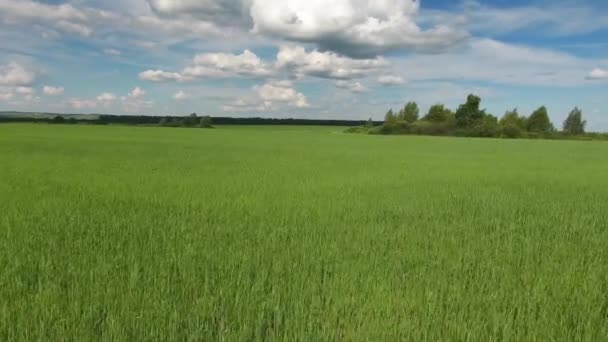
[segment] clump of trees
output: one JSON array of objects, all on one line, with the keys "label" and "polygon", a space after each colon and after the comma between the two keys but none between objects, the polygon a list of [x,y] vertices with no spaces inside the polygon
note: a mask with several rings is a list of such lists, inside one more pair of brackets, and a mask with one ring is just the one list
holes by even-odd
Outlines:
[{"label": "clump of trees", "polygon": [[546,106],[541,106],[528,116],[522,115],[515,109],[506,112],[500,119],[481,107],[481,97],[474,95],[469,95],[464,103],[459,106],[454,112],[442,104],[436,104],[430,107],[427,113],[421,117],[418,105],[414,102],[409,102],[396,114],[391,108],[385,115],[384,123],[377,127],[370,126],[359,129],[350,129],[354,132],[366,132],[374,134],[410,134],[482,137],[525,138],[548,138],[552,139],[565,138],[592,138],[596,135],[585,134],[586,122],[580,109],[576,108],[572,110],[563,124],[563,131],[558,131],[551,121]]},{"label": "clump of trees", "polygon": [[164,127],[175,127],[198,128],[213,128],[213,124],[211,116],[204,116],[199,118],[196,113],[192,113],[192,114],[186,117],[164,117],[160,119],[158,125]]}]

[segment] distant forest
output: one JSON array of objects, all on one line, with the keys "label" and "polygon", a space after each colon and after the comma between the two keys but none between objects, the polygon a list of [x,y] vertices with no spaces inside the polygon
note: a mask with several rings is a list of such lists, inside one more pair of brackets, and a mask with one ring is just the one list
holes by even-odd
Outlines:
[{"label": "distant forest", "polygon": [[[154,125],[174,127],[186,127],[217,125],[295,125],[318,126],[337,126],[352,127],[365,125],[368,122],[364,120],[336,120],[302,119],[284,118],[286,119],[252,117],[248,118],[220,117],[198,116],[194,113],[188,116],[132,116],[110,115],[83,115],[67,114],[45,113],[32,113],[0,112],[0,123],[19,122],[61,124],[85,124],[104,125],[113,124],[136,125]],[[381,120],[373,124],[376,125],[382,125]]]}]

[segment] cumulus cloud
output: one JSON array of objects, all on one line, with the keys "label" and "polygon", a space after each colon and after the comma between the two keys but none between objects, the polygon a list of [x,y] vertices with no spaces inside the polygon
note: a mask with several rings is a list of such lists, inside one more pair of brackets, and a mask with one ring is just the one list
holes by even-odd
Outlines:
[{"label": "cumulus cloud", "polygon": [[158,38],[191,38],[224,36],[229,33],[234,34],[234,29],[221,29],[212,21],[202,21],[197,19],[184,17],[176,18],[159,17],[154,15],[135,15],[122,12],[111,11],[74,4],[50,4],[29,0],[0,0],[0,20],[3,24],[10,25],[25,24],[47,29],[42,35],[49,37],[56,36],[58,32],[83,37],[92,37],[96,32],[111,33],[128,33],[129,37],[140,38],[148,38],[152,35]]},{"label": "cumulus cloud", "polygon": [[62,87],[48,86],[44,86],[43,88],[43,92],[45,95],[52,96],[59,96],[63,94],[64,92],[64,88]]},{"label": "cumulus cloud", "polygon": [[182,76],[178,73],[162,71],[163,70],[147,70],[139,74],[139,79],[155,82],[178,81],[182,81]]},{"label": "cumulus cloud", "polygon": [[208,78],[248,77],[261,77],[270,76],[273,72],[272,68],[251,51],[247,50],[238,55],[225,53],[207,53],[196,55],[193,60],[193,63],[179,72],[169,72],[161,70],[148,70],[140,73],[139,77],[145,80],[157,82],[176,81],[180,82]]},{"label": "cumulus cloud", "polygon": [[376,72],[389,65],[385,59],[379,57],[372,59],[354,59],[339,55],[332,52],[321,52],[317,50],[308,52],[302,47],[296,46],[294,47],[286,46],[281,47],[277,56],[276,65],[278,69],[285,69],[295,73],[298,76],[313,76],[322,78],[346,80],[356,78],[364,77],[374,72]]},{"label": "cumulus cloud", "polygon": [[464,31],[444,25],[433,25],[428,29],[423,29],[416,23],[421,1],[413,0],[383,0],[379,1],[359,0],[316,0],[296,1],[272,0],[147,0],[153,10],[164,17],[195,18],[205,22],[212,22],[220,26],[247,26],[252,28],[252,32],[265,36],[271,36],[293,41],[316,44],[321,50],[330,50],[356,58],[373,57],[389,50],[400,49],[434,52],[449,48],[465,40],[469,36]]},{"label": "cumulus cloud", "polygon": [[180,90],[181,91],[179,91],[173,95],[173,99],[177,101],[182,101],[190,98],[190,95],[186,93],[185,92]]},{"label": "cumulus cloud", "polygon": [[85,36],[89,36],[93,30],[86,25],[88,18],[86,12],[69,4],[52,5],[28,0],[15,1],[11,0],[0,0],[0,17],[3,17],[8,23],[27,22],[39,24],[40,23],[47,25],[64,32]]},{"label": "cumulus cloud", "polygon": [[330,2],[323,0],[291,1],[277,0],[253,0],[251,11],[254,24],[254,32],[280,37],[293,41],[315,43],[323,50],[330,50],[354,57],[371,57],[393,49],[408,49],[432,52],[443,50],[461,42],[467,38],[467,33],[445,26],[437,26],[427,30],[421,29],[414,20],[419,10],[420,2],[415,0],[384,0],[380,1],[358,0],[334,0]]},{"label": "cumulus cloud", "polygon": [[146,95],[146,91],[145,91],[139,87],[135,87],[128,95],[128,98],[135,99],[141,98]]},{"label": "cumulus cloud", "polygon": [[36,78],[36,74],[34,72],[27,69],[22,65],[15,62],[11,62],[6,65],[0,65],[0,85],[11,86],[17,86],[28,85],[34,82]]},{"label": "cumulus cloud", "polygon": [[405,83],[405,81],[401,76],[389,75],[383,75],[379,77],[378,76],[377,82],[382,85],[386,86],[401,85]]},{"label": "cumulus cloud", "polygon": [[353,93],[360,93],[367,92],[368,90],[364,85],[359,82],[339,80],[335,84],[337,88],[339,88],[347,90]]},{"label": "cumulus cloud", "polygon": [[224,106],[223,110],[227,112],[250,112],[275,111],[285,106],[293,108],[302,109],[310,107],[307,97],[293,88],[293,84],[289,81],[272,81],[262,85],[255,86],[253,95],[242,97],[230,104]]},{"label": "cumulus cloud", "polygon": [[595,68],[590,72],[589,73],[587,77],[588,80],[601,80],[608,79],[608,70],[599,68]]},{"label": "cumulus cloud", "polygon": [[256,89],[258,94],[263,101],[273,103],[277,102],[281,103],[285,103],[293,107],[302,108],[306,108],[310,106],[306,97],[302,94],[293,89],[291,83],[285,82],[272,82],[263,85]]}]

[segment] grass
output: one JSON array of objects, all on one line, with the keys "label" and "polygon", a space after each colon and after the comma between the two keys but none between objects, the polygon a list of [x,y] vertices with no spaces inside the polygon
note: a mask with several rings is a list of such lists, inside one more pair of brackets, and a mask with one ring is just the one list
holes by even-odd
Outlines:
[{"label": "grass", "polygon": [[597,142],[470,139],[401,136],[397,137],[340,134],[340,128],[290,127],[222,127],[210,130],[105,126],[0,125],[0,340],[111,340],[304,340],[511,340],[607,340],[608,336],[608,143]]}]

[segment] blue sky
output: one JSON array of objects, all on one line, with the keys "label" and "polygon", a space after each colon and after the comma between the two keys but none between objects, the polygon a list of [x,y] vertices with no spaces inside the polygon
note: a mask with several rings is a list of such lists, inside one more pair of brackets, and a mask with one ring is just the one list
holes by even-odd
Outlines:
[{"label": "blue sky", "polygon": [[574,106],[582,108],[591,130],[608,131],[608,2],[587,0],[570,1],[444,0],[305,0],[0,0],[0,110],[163,115],[181,115],[193,112],[218,116],[250,116],[349,119],[381,118],[389,108],[397,109],[408,101],[417,101],[424,111],[435,102],[455,107],[471,92],[480,95],[487,110],[500,117],[507,109],[518,108],[524,115],[545,104],[555,124],[559,125]]}]

